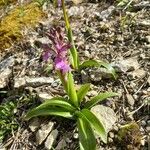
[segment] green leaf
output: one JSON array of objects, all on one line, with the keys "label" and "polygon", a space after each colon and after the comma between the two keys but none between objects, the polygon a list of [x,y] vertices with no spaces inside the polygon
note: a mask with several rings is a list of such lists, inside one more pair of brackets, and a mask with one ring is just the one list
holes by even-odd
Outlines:
[{"label": "green leaf", "polygon": [[111,66],[111,64],[101,61],[100,63],[99,61],[99,65],[102,66],[107,69],[107,70],[111,75],[112,73],[113,78],[116,79],[117,79],[117,75],[114,68]]},{"label": "green leaf", "polygon": [[75,104],[73,105],[77,107],[78,107],[78,100],[76,90],[74,85],[74,81],[71,73],[69,71],[68,76],[68,95],[70,99],[71,103]]},{"label": "green leaf", "polygon": [[89,67],[99,67],[100,65],[98,64],[100,63],[95,60],[87,60],[85,61],[81,64],[79,65],[79,69],[81,69]]},{"label": "green leaf", "polygon": [[90,84],[87,83],[87,84],[82,85],[80,89],[79,89],[77,93],[78,101],[80,104],[87,93],[90,88]]},{"label": "green leaf", "polygon": [[87,109],[83,109],[80,114],[80,112],[79,111],[79,115],[86,119],[95,130],[101,138],[104,143],[107,143],[107,134],[103,125],[100,121],[91,111]]},{"label": "green leaf", "polygon": [[52,115],[59,116],[67,118],[71,118],[73,117],[71,113],[63,108],[57,107],[55,107],[51,106],[53,107],[48,107],[40,108],[40,106],[38,107],[33,109],[26,114],[25,119],[26,120],[28,120],[32,118],[32,117],[43,116]]},{"label": "green leaf", "polygon": [[110,97],[117,96],[118,96],[118,94],[113,92],[104,92],[106,93],[101,93],[98,95],[92,98],[86,103],[85,102],[84,108],[86,108],[90,109],[91,108],[99,102],[104,100]]},{"label": "green leaf", "polygon": [[61,107],[67,110],[68,111],[69,111],[73,112],[77,109],[68,102],[67,101],[67,100],[62,97],[56,97],[45,101],[44,103],[39,106],[44,108],[45,107],[51,106],[49,107],[53,106],[56,106]]},{"label": "green leaf", "polygon": [[79,67],[80,70],[87,67],[101,67],[102,66],[107,69],[107,70],[111,75],[112,73],[112,75],[114,78],[115,80],[117,77],[117,75],[114,68],[111,66],[111,64],[101,61],[100,62],[95,60],[86,60],[88,61],[84,61]]},{"label": "green leaf", "polygon": [[69,118],[71,118],[72,117],[71,112],[73,113],[73,112],[77,109],[70,104],[71,103],[66,102],[66,100],[65,99],[60,97],[55,97],[57,98],[53,98],[44,102],[44,103],[28,112],[26,116],[26,118],[27,120],[31,118],[36,116],[51,115],[55,115],[64,117]]},{"label": "green leaf", "polygon": [[80,150],[96,150],[96,140],[92,129],[89,123],[86,119],[82,118],[78,118],[77,120],[77,124],[79,135],[79,140]]}]

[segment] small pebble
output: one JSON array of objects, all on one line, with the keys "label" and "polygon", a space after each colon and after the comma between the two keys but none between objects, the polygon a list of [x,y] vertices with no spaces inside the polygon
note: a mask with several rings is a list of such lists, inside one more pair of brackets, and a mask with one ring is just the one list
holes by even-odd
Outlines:
[{"label": "small pebble", "polygon": [[150,131],[150,126],[147,126],[146,129],[149,133]]},{"label": "small pebble", "polygon": [[113,139],[109,137],[108,136],[108,140],[111,144],[113,141]]},{"label": "small pebble", "polygon": [[114,133],[112,132],[110,132],[109,135],[111,138],[114,138]]},{"label": "small pebble", "polygon": [[98,94],[97,91],[92,90],[91,92],[90,90],[89,94],[88,92],[89,96],[96,96]]},{"label": "small pebble", "polygon": [[144,146],[145,144],[145,139],[142,139],[141,141],[141,145]]},{"label": "small pebble", "polygon": [[67,143],[71,143],[73,141],[68,138],[67,138],[65,139]]},{"label": "small pebble", "polygon": [[142,126],[145,126],[146,125],[146,121],[144,120],[142,120],[141,123]]},{"label": "small pebble", "polygon": [[78,137],[78,133],[74,133],[74,137],[73,135],[74,139],[78,139],[79,135]]},{"label": "small pebble", "polygon": [[84,53],[85,56],[89,58],[90,56],[89,50],[88,52],[87,49]]},{"label": "small pebble", "polygon": [[147,123],[148,126],[150,126],[150,120],[148,120]]},{"label": "small pebble", "polygon": [[136,99],[138,98],[138,95],[133,95],[133,98]]},{"label": "small pebble", "polygon": [[117,125],[115,125],[114,128],[115,131],[118,131],[119,129]]}]

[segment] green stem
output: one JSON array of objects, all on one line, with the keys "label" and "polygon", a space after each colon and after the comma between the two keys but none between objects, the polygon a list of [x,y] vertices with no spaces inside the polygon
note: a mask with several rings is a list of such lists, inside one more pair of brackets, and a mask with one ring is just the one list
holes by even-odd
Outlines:
[{"label": "green stem", "polygon": [[65,0],[62,0],[62,5],[64,18],[66,26],[67,33],[68,35],[68,39],[72,46],[72,48],[70,50],[72,57],[72,62],[73,60],[72,65],[74,69],[78,69],[79,64],[79,60],[77,50],[75,46],[75,44],[73,38],[72,31],[70,25],[69,20],[65,6],[64,1]]},{"label": "green stem", "polygon": [[63,75],[61,71],[57,71],[57,73],[61,81],[64,88],[66,92],[67,94],[68,92],[68,87],[67,82],[65,78],[67,75]]}]

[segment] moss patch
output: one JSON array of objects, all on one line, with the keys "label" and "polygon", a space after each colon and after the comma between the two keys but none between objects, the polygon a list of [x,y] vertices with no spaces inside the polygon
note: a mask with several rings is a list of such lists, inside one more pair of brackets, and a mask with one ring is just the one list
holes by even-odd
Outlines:
[{"label": "moss patch", "polygon": [[11,11],[6,17],[4,17],[0,23],[0,50],[7,48],[8,48],[15,42],[19,41],[22,37],[21,31],[23,28],[24,27],[34,27],[38,22],[45,14],[42,11],[37,4],[33,3],[31,3],[24,6],[20,6]]},{"label": "moss patch", "polygon": [[118,133],[118,139],[120,143],[119,146],[120,144],[123,148],[123,149],[127,150],[140,149],[141,142],[140,144],[141,138],[141,134],[138,124],[134,122],[132,122],[128,124],[123,126]]}]

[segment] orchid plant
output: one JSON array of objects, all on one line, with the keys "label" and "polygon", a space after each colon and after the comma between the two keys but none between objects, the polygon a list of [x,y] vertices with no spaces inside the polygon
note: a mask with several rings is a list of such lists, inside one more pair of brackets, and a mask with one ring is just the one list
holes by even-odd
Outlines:
[{"label": "orchid plant", "polygon": [[54,60],[54,67],[59,76],[67,96],[68,97],[55,97],[51,99],[47,100],[42,104],[35,108],[34,108],[27,113],[25,117],[27,121],[33,117],[39,116],[54,115],[76,120],[79,134],[79,141],[80,149],[83,150],[96,150],[96,139],[94,134],[94,130],[100,137],[101,139],[105,144],[107,141],[107,133],[105,128],[103,122],[96,117],[90,110],[91,108],[101,101],[113,96],[116,96],[117,94],[113,92],[109,92],[101,93],[87,101],[85,101],[85,97],[90,88],[90,84],[88,83],[84,85],[81,86],[79,90],[76,90],[74,83],[73,75],[72,75],[68,57],[68,51],[70,47],[71,49],[71,44],[66,42],[65,41],[62,33],[60,27],[55,27],[57,28],[52,28],[48,34],[49,40],[50,38],[54,46],[51,48],[47,46],[49,45],[45,45],[45,49],[46,49],[43,55],[43,59],[46,61],[52,57],[53,54]]},{"label": "orchid plant", "polygon": [[80,70],[87,67],[102,67],[106,68],[109,73],[111,73],[115,80],[117,77],[117,76],[114,69],[111,65],[107,63],[102,61],[92,60],[87,60],[81,63],[79,60],[78,52],[77,51],[73,38],[72,30],[69,22],[69,17],[68,17],[66,9],[64,0],[57,0],[58,6],[62,6],[64,19],[65,20],[66,30],[68,35],[68,39],[72,46],[70,49],[71,57],[71,61],[72,67],[76,70]]}]

